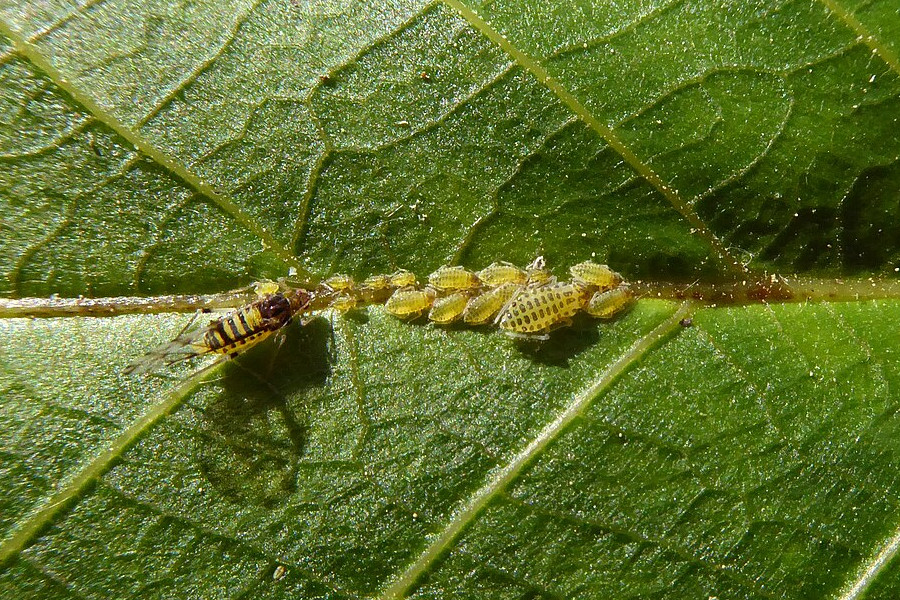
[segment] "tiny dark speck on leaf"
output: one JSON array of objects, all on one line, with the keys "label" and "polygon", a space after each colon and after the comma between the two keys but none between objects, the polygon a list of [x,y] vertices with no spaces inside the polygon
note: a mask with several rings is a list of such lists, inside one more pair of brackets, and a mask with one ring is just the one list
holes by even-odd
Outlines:
[{"label": "tiny dark speck on leaf", "polygon": [[684,318],[679,322],[680,326],[687,328],[692,326],[693,322],[691,318]]}]

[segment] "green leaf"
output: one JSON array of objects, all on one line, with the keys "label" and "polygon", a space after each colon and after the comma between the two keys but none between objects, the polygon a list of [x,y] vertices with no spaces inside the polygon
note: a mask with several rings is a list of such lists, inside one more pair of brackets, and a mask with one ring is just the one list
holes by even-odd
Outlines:
[{"label": "green leaf", "polygon": [[[188,316],[168,314],[28,319],[0,303],[0,597],[49,598],[487,598],[895,598],[899,591],[898,433],[900,214],[900,22],[892,2],[633,2],[575,6],[526,0],[483,3],[124,2],[109,0],[76,6],[63,2],[0,2],[0,292],[8,298],[106,296],[114,312],[124,312],[130,296],[221,292],[294,269],[309,280],[339,271],[361,276],[407,267],[422,277],[444,263],[527,262],[542,253],[560,278],[573,263],[592,257],[621,271],[649,295],[611,324],[580,319],[542,345],[517,344],[494,331],[401,323],[377,308],[291,326],[281,347],[263,343],[232,363],[197,372],[199,362],[140,379],[122,374],[133,358],[178,334]],[[673,285],[706,294],[736,281],[750,281],[749,297],[789,302],[745,305],[671,301]]]}]

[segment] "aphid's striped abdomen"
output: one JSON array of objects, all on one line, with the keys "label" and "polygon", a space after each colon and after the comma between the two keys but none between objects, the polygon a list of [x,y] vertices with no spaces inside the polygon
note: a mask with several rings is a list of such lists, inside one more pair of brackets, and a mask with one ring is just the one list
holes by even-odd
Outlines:
[{"label": "aphid's striped abdomen", "polygon": [[443,266],[428,276],[429,285],[438,290],[448,291],[455,290],[467,290],[475,288],[479,286],[480,282],[477,276],[472,272],[467,270],[461,266]]},{"label": "aphid's striped abdomen", "polygon": [[345,292],[354,289],[355,285],[354,279],[351,276],[343,274],[335,274],[328,278],[323,283],[331,289],[337,292]]},{"label": "aphid's striped abdomen", "polygon": [[417,282],[416,276],[412,273],[406,270],[401,269],[390,275],[390,284],[394,287],[400,287],[415,286]]},{"label": "aphid's striped abdomen", "polygon": [[435,300],[429,314],[429,319],[433,322],[439,324],[450,324],[457,320],[462,314],[466,307],[468,300],[468,296],[464,293],[458,292],[448,296]]},{"label": "aphid's striped abdomen", "polygon": [[509,333],[526,336],[545,333],[555,326],[565,322],[577,313],[586,304],[586,287],[576,284],[563,283],[532,289],[526,289],[514,298],[499,317],[499,327]]},{"label": "aphid's striped abdomen", "polygon": [[570,272],[575,280],[586,285],[596,286],[602,291],[612,289],[622,282],[622,276],[612,270],[606,265],[601,265],[590,261],[586,261],[575,265],[570,268]]},{"label": "aphid's striped abdomen", "polygon": [[525,271],[508,262],[495,262],[478,272],[477,276],[485,286],[496,287],[508,283],[517,283],[521,284],[526,282],[528,277]]},{"label": "aphid's striped abdomen", "polygon": [[336,297],[329,305],[329,307],[340,312],[346,312],[355,308],[356,308],[359,302],[356,296],[348,294],[344,294]]},{"label": "aphid's striped abdomen", "polygon": [[611,318],[629,306],[633,300],[633,295],[628,285],[620,285],[619,287],[603,292],[596,292],[591,298],[585,310],[589,314],[594,317],[606,319]]},{"label": "aphid's striped abdomen", "polygon": [[385,304],[385,311],[398,318],[414,318],[418,316],[426,310],[430,309],[433,304],[435,297],[434,291],[427,288],[425,290],[405,289],[400,289],[395,291]]},{"label": "aphid's striped abdomen", "polygon": [[478,325],[490,322],[495,316],[522,286],[516,283],[506,283],[471,299],[468,303],[463,314],[463,318],[465,322],[471,325]]}]

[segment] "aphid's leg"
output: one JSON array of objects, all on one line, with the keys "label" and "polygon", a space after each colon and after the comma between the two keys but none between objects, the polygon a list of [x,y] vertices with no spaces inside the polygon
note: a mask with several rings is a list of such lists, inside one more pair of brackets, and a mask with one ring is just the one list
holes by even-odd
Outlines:
[{"label": "aphid's leg", "polygon": [[499,324],[509,308],[516,299],[526,290],[525,285],[514,292],[507,302],[501,307],[496,316],[494,320],[494,325],[499,325]]},{"label": "aphid's leg", "polygon": [[285,326],[278,330],[275,334],[273,343],[274,347],[265,373],[267,380],[272,375],[277,357],[286,339]]}]

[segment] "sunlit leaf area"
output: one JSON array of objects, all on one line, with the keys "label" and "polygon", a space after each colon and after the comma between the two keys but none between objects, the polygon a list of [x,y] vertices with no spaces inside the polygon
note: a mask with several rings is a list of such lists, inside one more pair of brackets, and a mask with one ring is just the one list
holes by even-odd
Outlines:
[{"label": "sunlit leaf area", "polygon": [[[0,0],[0,599],[520,599],[891,599],[900,592],[900,283],[900,7],[895,0],[350,1],[346,0]],[[125,371],[139,356],[179,335],[194,311],[172,298],[214,298],[263,280],[290,277],[310,287],[338,272],[358,279],[407,268],[422,280],[444,264],[478,270],[497,260],[526,266],[540,255],[560,281],[581,260],[607,264],[633,283],[638,299],[628,310],[607,322],[580,315],[542,341],[511,339],[491,324],[475,327],[398,320],[377,303],[351,311],[315,310],[231,361],[190,360],[141,375]]]}]

